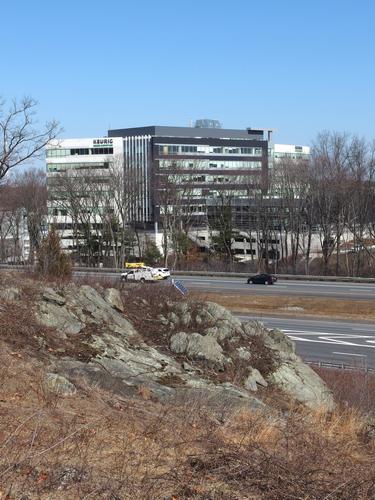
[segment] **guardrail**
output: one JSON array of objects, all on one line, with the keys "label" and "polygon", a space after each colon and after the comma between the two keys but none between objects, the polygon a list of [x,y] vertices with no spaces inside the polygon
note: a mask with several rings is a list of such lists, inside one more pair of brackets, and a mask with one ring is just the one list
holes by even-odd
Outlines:
[{"label": "guardrail", "polygon": [[[304,275],[276,274],[277,278],[284,280],[328,282],[331,281],[337,282],[366,283],[375,283],[375,278],[352,277],[346,276],[326,276]],[[174,276],[194,276],[213,277],[246,278],[251,274],[256,274],[248,272],[244,273],[232,272],[197,271],[178,270],[171,270],[171,274]],[[91,267],[74,266],[72,272],[100,273],[120,273],[124,272],[124,269]],[[20,270],[29,270],[33,267],[26,265],[10,265],[0,264],[0,268]]]},{"label": "guardrail", "polygon": [[321,361],[314,361],[303,359],[304,363],[311,365],[327,368],[337,369],[348,370],[363,371],[367,373],[370,372],[375,372],[375,369],[373,368],[362,366],[358,366],[348,365],[344,363],[337,363]]}]

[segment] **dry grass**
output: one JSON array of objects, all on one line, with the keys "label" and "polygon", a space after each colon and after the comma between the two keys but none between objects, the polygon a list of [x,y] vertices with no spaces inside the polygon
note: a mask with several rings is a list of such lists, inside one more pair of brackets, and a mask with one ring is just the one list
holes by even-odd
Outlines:
[{"label": "dry grass", "polygon": [[153,402],[143,387],[139,388],[140,400],[120,399],[108,393],[77,384],[80,390],[74,397],[54,398],[43,385],[43,368],[30,359],[17,358],[4,345],[1,351],[0,446],[0,498],[17,499],[26,494],[28,499],[60,499],[89,498],[112,499],[233,499],[245,498],[274,499],[371,499],[375,486],[375,473],[373,466],[375,455],[374,441],[366,433],[366,422],[357,411],[347,408],[328,415],[322,411],[311,412],[291,407],[283,418],[266,416],[243,409],[234,414],[224,413],[219,416],[208,408],[206,402],[197,399],[165,405]]},{"label": "dry grass", "polygon": [[335,400],[345,407],[352,407],[369,414],[375,414],[375,373],[362,370],[348,370],[325,368],[313,366],[313,368],[326,383],[333,392]]},{"label": "dry grass", "polygon": [[[302,316],[311,315],[315,317],[330,318],[367,320],[375,321],[375,312],[374,301],[330,299],[309,297],[281,296],[274,296],[270,295],[264,296],[236,294],[225,295],[214,293],[206,293],[202,294],[191,292],[190,295],[200,300],[211,300],[223,306],[236,313],[258,313],[283,315],[288,316]],[[296,307],[304,309],[300,311],[296,310],[290,311],[284,309],[290,307]]]}]

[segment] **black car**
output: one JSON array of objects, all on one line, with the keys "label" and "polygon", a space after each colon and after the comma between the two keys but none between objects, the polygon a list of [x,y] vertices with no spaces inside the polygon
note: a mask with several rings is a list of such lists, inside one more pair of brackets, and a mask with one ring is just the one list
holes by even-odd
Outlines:
[{"label": "black car", "polygon": [[274,284],[277,280],[277,277],[273,275],[266,273],[261,273],[263,274],[259,274],[252,276],[250,276],[247,281],[248,284],[265,284],[270,285]]}]

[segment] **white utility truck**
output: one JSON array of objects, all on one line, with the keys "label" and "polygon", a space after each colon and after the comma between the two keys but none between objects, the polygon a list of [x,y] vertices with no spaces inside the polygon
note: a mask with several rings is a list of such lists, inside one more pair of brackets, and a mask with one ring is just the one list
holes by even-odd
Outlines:
[{"label": "white utility truck", "polygon": [[144,267],[140,268],[132,269],[128,271],[121,274],[121,280],[129,282],[153,282],[158,281],[163,278],[156,273],[153,268]]}]

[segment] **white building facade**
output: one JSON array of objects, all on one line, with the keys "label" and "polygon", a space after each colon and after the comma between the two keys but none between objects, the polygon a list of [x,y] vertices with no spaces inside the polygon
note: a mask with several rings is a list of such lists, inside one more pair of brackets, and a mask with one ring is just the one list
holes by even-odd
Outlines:
[{"label": "white building facade", "polygon": [[[79,234],[86,228],[82,226],[89,225],[100,235],[102,230],[99,214],[103,207],[99,206],[92,206],[95,200],[87,201],[92,204],[85,207],[84,201],[88,196],[90,184],[96,182],[104,186],[110,170],[114,165],[121,169],[124,155],[122,138],[102,138],[69,139],[52,141],[46,148],[46,161],[48,196],[48,226],[53,225],[60,236],[63,248],[75,252],[80,244]],[[75,198],[67,192],[71,189],[76,189]],[[79,217],[75,216],[79,212]]]}]

